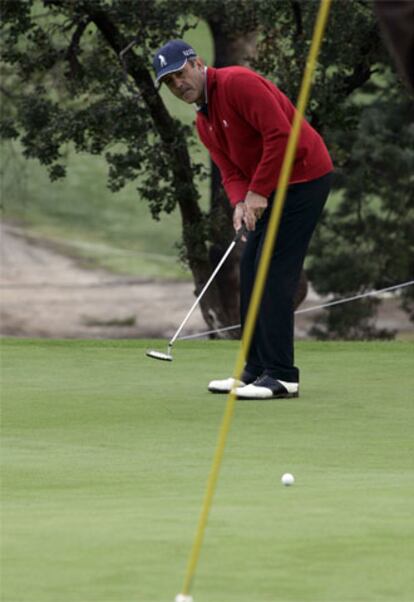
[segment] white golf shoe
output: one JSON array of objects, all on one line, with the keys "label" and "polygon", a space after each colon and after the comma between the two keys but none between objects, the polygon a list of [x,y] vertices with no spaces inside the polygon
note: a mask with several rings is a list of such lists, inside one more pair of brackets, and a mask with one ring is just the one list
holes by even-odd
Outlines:
[{"label": "white golf shoe", "polygon": [[263,375],[257,379],[252,383],[245,386],[236,388],[235,392],[238,399],[262,400],[284,398],[292,398],[299,397],[299,384],[278,380],[267,375]]},{"label": "white golf shoe", "polygon": [[212,380],[208,385],[208,390],[213,393],[228,393],[236,387],[241,390],[247,384],[240,380],[235,379],[231,377],[230,378],[219,380]]},{"label": "white golf shoe", "polygon": [[226,379],[209,381],[211,382],[208,385],[208,390],[213,393],[229,393],[237,387],[239,389],[244,387],[255,381],[257,377],[245,369],[241,375],[241,379],[239,380],[232,377]]}]

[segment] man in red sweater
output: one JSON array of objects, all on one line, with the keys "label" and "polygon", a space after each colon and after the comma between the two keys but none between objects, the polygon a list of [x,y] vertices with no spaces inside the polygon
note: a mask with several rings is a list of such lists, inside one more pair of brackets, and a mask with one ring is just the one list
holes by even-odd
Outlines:
[{"label": "man in red sweater", "polygon": [[[224,187],[230,202],[234,208],[233,222],[236,232],[245,224],[248,234],[241,261],[241,321],[243,327],[261,254],[272,203],[295,110],[289,99],[272,83],[258,74],[244,67],[206,68],[192,47],[180,40],[172,40],[157,51],[153,63],[158,82],[165,83],[175,96],[187,103],[195,103],[197,111],[196,126],[200,137],[220,171]],[[235,386],[238,399],[267,399],[299,396],[299,370],[294,364],[294,296],[307,249],[312,235],[329,193],[333,166],[328,152],[321,137],[305,120],[302,127],[279,230],[252,343],[241,380],[236,382],[231,378],[209,382],[208,390],[215,393],[227,393]]]}]

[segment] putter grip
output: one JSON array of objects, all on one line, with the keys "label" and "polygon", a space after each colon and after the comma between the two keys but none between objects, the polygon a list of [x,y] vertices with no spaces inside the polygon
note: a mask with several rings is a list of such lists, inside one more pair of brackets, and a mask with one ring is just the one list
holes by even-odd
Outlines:
[{"label": "putter grip", "polygon": [[237,231],[235,236],[234,238],[234,242],[236,242],[240,241],[243,235],[247,234],[247,229],[245,225],[246,224],[242,224],[241,228]]}]

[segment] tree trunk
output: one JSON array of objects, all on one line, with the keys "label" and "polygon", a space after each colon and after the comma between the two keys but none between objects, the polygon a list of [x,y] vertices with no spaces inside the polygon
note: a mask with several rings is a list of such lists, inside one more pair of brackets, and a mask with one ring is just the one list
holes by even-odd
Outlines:
[{"label": "tree trunk", "polygon": [[[210,248],[210,259],[213,265],[217,263],[225,251],[226,246],[234,235],[232,223],[232,209],[221,184],[220,172],[212,161],[211,168],[210,203],[211,227],[211,236],[212,244]],[[219,15],[207,19],[208,24],[213,38],[214,48],[214,67],[219,68],[234,65],[240,65],[247,64],[249,59],[255,55],[256,47],[256,32],[251,32],[247,34],[234,34],[231,38],[223,28],[222,20]],[[227,325],[237,324],[240,320],[239,308],[240,304],[240,285],[239,266],[243,243],[239,243],[217,277],[217,284],[221,301],[228,319]],[[233,330],[224,335],[230,338],[237,338],[241,335],[239,330]]]}]

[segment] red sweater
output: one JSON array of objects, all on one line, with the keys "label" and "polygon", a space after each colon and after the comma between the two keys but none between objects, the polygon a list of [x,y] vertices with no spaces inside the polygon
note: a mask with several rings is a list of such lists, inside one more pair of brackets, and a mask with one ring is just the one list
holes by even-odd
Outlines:
[{"label": "red sweater", "polygon": [[[197,115],[196,124],[200,138],[209,151],[212,159],[219,169],[228,198],[233,206],[244,199],[248,190],[255,192],[267,198],[277,186],[284,154],[293,119],[295,108],[288,98],[273,84],[258,74],[244,67],[229,67],[219,69],[207,68],[207,83],[208,117],[200,111]],[[291,175],[290,183],[309,181],[320,177],[333,170],[333,165],[325,145],[319,134],[304,119]]]}]

